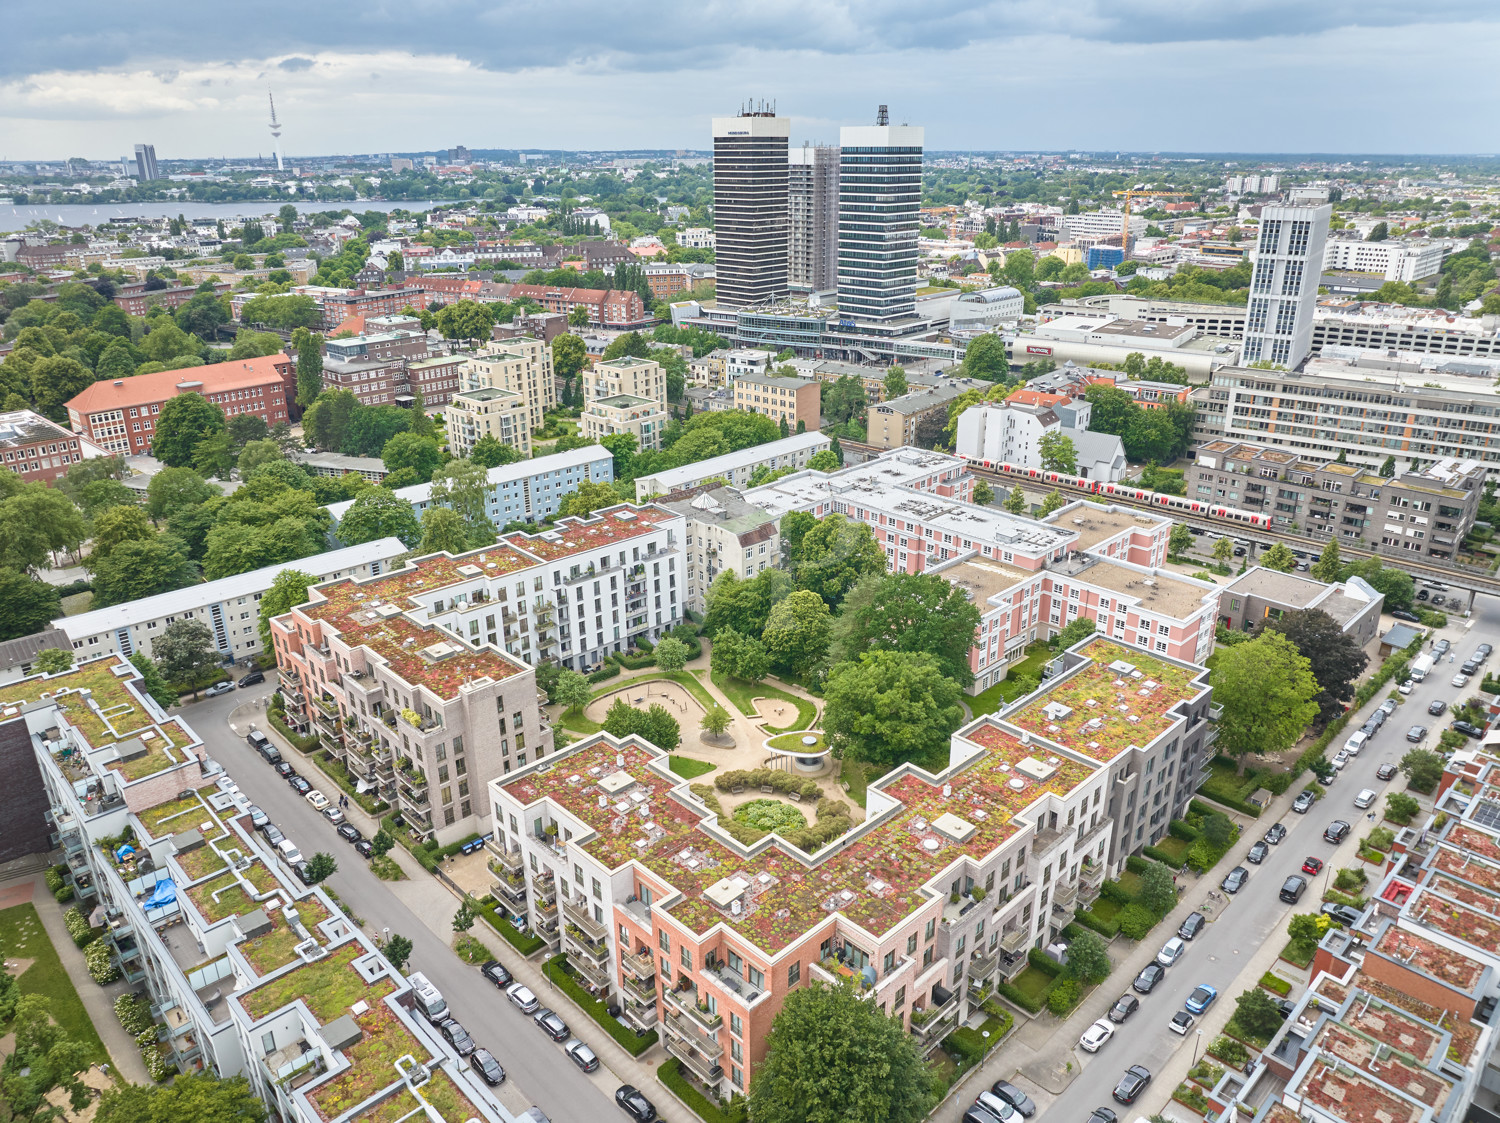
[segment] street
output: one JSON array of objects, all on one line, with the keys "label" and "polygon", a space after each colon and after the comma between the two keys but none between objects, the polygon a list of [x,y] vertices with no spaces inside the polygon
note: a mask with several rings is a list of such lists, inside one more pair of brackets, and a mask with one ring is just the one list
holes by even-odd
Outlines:
[{"label": "street", "polygon": [[[250,798],[308,855],[323,849],[338,860],[338,870],[328,881],[349,909],[365,921],[365,933],[378,937],[384,928],[411,939],[414,948],[406,970],[423,972],[443,994],[456,1017],[481,1047],[490,1049],[507,1072],[507,1082],[490,1092],[513,1114],[538,1105],[554,1123],[593,1123],[623,1115],[613,1101],[613,1092],[622,1082],[607,1067],[613,1044],[587,1016],[550,988],[533,987],[542,1005],[556,1008],[576,1035],[593,1047],[603,1063],[593,1075],[583,1074],[546,1035],[473,968],[461,961],[438,935],[379,878],[318,812],[282,780],[244,740],[251,720],[264,729],[263,707],[233,715],[240,731],[232,731],[229,723],[234,709],[267,698],[274,684],[185,705],[180,711],[206,743],[210,756],[223,766]],[[286,757],[309,782],[335,800],[340,791],[313,765],[292,752]],[[658,1085],[642,1088],[667,1120],[685,1118],[682,1110]],[[498,958],[513,970],[520,958],[480,921],[474,930],[491,948],[506,947]],[[440,925],[444,929],[458,901],[435,880],[420,872],[444,910]],[[296,877],[283,866],[282,873],[296,886]]]}]

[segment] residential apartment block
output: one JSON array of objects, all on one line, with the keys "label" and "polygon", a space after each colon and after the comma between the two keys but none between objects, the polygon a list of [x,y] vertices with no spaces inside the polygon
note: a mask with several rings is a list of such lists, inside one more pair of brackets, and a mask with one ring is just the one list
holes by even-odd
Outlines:
[{"label": "residential apartment block", "polygon": [[531,455],[531,431],[540,423],[533,416],[524,398],[508,390],[488,387],[459,393],[448,403],[445,412],[450,449],[456,457],[467,457],[479,440],[489,436],[501,444],[516,449],[524,458]]},{"label": "residential apartment block", "polygon": [[112,455],[143,455],[149,453],[157,415],[165,401],[180,394],[197,393],[220,407],[229,418],[245,413],[258,416],[270,426],[289,421],[289,401],[295,396],[295,370],[291,359],[283,353],[270,356],[96,382],[66,402],[70,427]]},{"label": "residential apartment block", "polygon": [[918,428],[939,420],[945,425],[949,404],[967,389],[965,384],[927,387],[919,387],[897,397],[887,399],[869,407],[866,419],[868,443],[878,448],[887,449],[918,445]]},{"label": "residential apartment block", "polygon": [[811,456],[832,446],[831,439],[822,432],[810,431],[676,468],[638,477],[635,482],[637,499],[696,487],[708,481],[721,479],[734,488],[743,489],[749,486],[750,479],[761,468],[776,472],[787,468],[802,470]]},{"label": "residential apartment block", "polygon": [[740,491],[729,487],[710,485],[676,490],[653,501],[657,504],[685,517],[686,607],[700,614],[707,612],[706,595],[717,574],[729,569],[745,580],[768,568],[781,568],[782,560],[779,532],[779,518],[746,501]]},{"label": "residential apartment block", "polygon": [[1359,465],[1308,458],[1280,448],[1229,441],[1215,441],[1198,447],[1195,464],[1186,474],[1190,497],[1207,497],[1230,506],[1271,515],[1277,525],[1321,541],[1334,538],[1385,551],[1443,560],[1455,558],[1457,547],[1473,527],[1487,472],[1477,461],[1445,458],[1422,470],[1385,477]]},{"label": "residential apartment block", "polygon": [[324,386],[352,391],[363,405],[396,404],[420,393],[425,409],[445,406],[460,386],[460,371],[464,364],[464,357],[455,355],[431,355],[425,335],[419,331],[395,330],[327,340],[324,345],[323,378]]},{"label": "residential apartment block", "polygon": [[1042,470],[1041,437],[1055,432],[1072,442],[1076,462],[1074,475],[1113,482],[1123,479],[1128,467],[1121,438],[1087,429],[1092,406],[1083,397],[1022,388],[1000,403],[985,403],[967,409],[959,416],[955,448],[960,455],[995,464],[1009,464],[1038,471]]},{"label": "residential apartment block", "polygon": [[101,456],[105,453],[90,440],[67,430],[29,409],[0,413],[0,466],[19,475],[24,482],[50,483],[67,472],[71,466],[84,460]]},{"label": "residential apartment block", "polygon": [[1451,247],[1443,242],[1400,240],[1390,240],[1374,242],[1337,237],[1327,240],[1324,252],[1323,269],[1328,272],[1343,271],[1380,274],[1384,280],[1409,283],[1436,275],[1440,271],[1444,258]]},{"label": "residential apartment block", "polygon": [[747,849],[718,826],[722,811],[712,788],[690,784],[670,771],[665,753],[643,741],[595,734],[522,771],[490,780],[496,896],[567,957],[583,979],[618,1004],[628,1025],[658,1031],[687,1076],[716,1094],[745,1093],[765,1057],[768,1032],[787,995],[800,986],[849,980],[887,1015],[897,1017],[928,1054],[976,1007],[996,979],[1013,979],[1026,965],[1028,951],[1055,938],[1128,852],[1165,832],[1169,818],[1187,805],[1212,728],[1207,672],[1095,637],[1063,655],[1057,672],[1036,693],[953,734],[948,766],[935,775],[905,764],[870,785],[864,820],[814,854],[804,854],[777,837]]},{"label": "residential apartment block", "polygon": [[817,430],[821,423],[821,386],[817,380],[766,374],[737,377],[732,383],[735,409],[760,414],[784,423],[792,430]]},{"label": "residential apartment block", "polygon": [[532,430],[542,426],[545,412],[557,404],[551,349],[539,339],[525,336],[489,342],[482,353],[455,357],[459,391],[450,400],[445,411],[450,441],[457,455],[466,455],[477,440],[487,434],[529,456]]},{"label": "residential apartment block", "polygon": [[6,832],[14,840],[35,820],[43,848],[56,846],[81,908],[101,912],[109,958],[150,1005],[163,1061],[183,1072],[245,1077],[276,1118],[348,1123],[380,1117],[497,1123],[510,1117],[494,1109],[464,1063],[425,1020],[415,1014],[412,987],[325,890],[299,885],[251,824],[248,800],[229,776],[209,765],[200,739],[181,717],[168,717],[141,687],[137,672],[119,656],[108,656],[55,675],[35,677],[0,688],[0,750],[7,756],[8,812],[31,809]]},{"label": "residential apartment block", "polygon": [[538,285],[517,284],[510,286],[509,300],[525,296],[535,301],[546,311],[565,314],[571,313],[575,307],[584,307],[588,312],[591,326],[627,330],[641,327],[651,322],[651,316],[638,294],[632,290],[604,290],[573,288],[558,288]]},{"label": "residential apartment block", "polygon": [[484,781],[545,756],[552,746],[552,731],[539,710],[533,665],[545,659],[578,669],[633,646],[637,638],[655,639],[682,620],[683,517],[661,508],[620,505],[584,519],[566,518],[540,534],[509,533],[491,547],[461,555],[431,554],[383,576],[321,584],[309,590],[309,602],[273,619],[272,627],[288,720],[302,731],[313,731],[358,779],[400,810],[405,823],[446,843],[486,828],[490,812]]},{"label": "residential apartment block", "polygon": [[616,433],[627,433],[636,437],[638,449],[658,450],[668,419],[666,408],[666,375],[655,360],[624,356],[617,359],[597,362],[583,372],[584,395],[581,419],[581,435],[596,440]]},{"label": "residential apartment block", "polygon": [[[613,457],[608,450],[598,446],[590,446],[489,469],[486,515],[497,528],[514,521],[535,522],[555,513],[562,499],[576,489],[581,482],[609,482],[613,480]],[[396,490],[394,494],[412,505],[419,519],[431,504],[432,484],[422,484]],[[327,506],[335,528],[351,504],[352,499]]]}]

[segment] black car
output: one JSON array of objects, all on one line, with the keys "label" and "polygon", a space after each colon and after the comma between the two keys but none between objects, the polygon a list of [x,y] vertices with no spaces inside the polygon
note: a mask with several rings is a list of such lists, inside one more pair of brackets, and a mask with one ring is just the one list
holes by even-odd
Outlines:
[{"label": "black car", "polygon": [[1036,1113],[1037,1109],[1035,1104],[1025,1092],[1009,1082],[1002,1080],[997,1080],[992,1086],[991,1090],[994,1095],[1008,1103],[1021,1115],[1025,1118],[1032,1118]]},{"label": "black car", "polygon": [[1139,999],[1130,993],[1121,996],[1108,1012],[1108,1020],[1117,1024],[1125,1022],[1140,1006]]},{"label": "black car", "polygon": [[570,1035],[570,1031],[567,1025],[560,1016],[549,1008],[542,1008],[533,1015],[534,1022],[555,1041],[565,1041]]},{"label": "black car", "polygon": [[288,777],[288,784],[300,795],[305,795],[312,790],[312,786],[309,781],[300,776]]},{"label": "black car", "polygon": [[481,974],[499,989],[503,989],[513,981],[513,977],[506,967],[497,961],[490,960],[484,963],[480,968]]},{"label": "black car", "polygon": [[1207,925],[1207,920],[1203,913],[1194,911],[1187,916],[1177,932],[1178,937],[1187,941],[1194,939],[1203,929]]},{"label": "black car", "polygon": [[1246,860],[1253,864],[1258,864],[1262,863],[1269,853],[1270,847],[1264,840],[1254,842],[1246,856]]},{"label": "black car", "polygon": [[1113,1099],[1123,1104],[1132,1104],[1151,1082],[1152,1074],[1142,1065],[1131,1065],[1126,1071],[1112,1093]]},{"label": "black car", "polygon": [[347,842],[355,844],[363,840],[363,835],[357,828],[346,822],[339,824],[336,828],[336,833]]},{"label": "black car", "polygon": [[250,746],[258,751],[262,750],[266,746],[270,745],[269,740],[264,733],[258,730],[252,730],[247,736],[247,741]]},{"label": "black car", "polygon": [[1429,705],[1427,712],[1431,715],[1438,716],[1444,713],[1447,708],[1447,703],[1440,699],[1432,701]]},{"label": "black car", "polygon": [[439,1029],[443,1036],[460,1056],[468,1056],[474,1052],[478,1046],[460,1023],[453,1019],[448,1019],[439,1024]]},{"label": "black car", "polygon": [[1098,1107],[1092,1112],[1087,1123],[1117,1123],[1117,1115],[1110,1109],[1106,1107]]},{"label": "black car", "polygon": [[1493,646],[1487,643],[1481,643],[1476,650],[1476,656],[1481,662],[1488,658],[1494,649]]},{"label": "black car", "polygon": [[1278,845],[1285,837],[1287,833],[1287,829],[1282,823],[1275,823],[1268,829],[1263,837],[1265,842],[1271,845]]},{"label": "black car", "polygon": [[1415,623],[1421,623],[1421,618],[1417,614],[1405,609],[1397,608],[1391,610],[1391,616],[1399,620]]},{"label": "black car", "polygon": [[1241,866],[1236,866],[1229,872],[1221,882],[1221,889],[1230,894],[1237,894],[1249,878],[1249,871]]},{"label": "black car", "polygon": [[275,849],[285,838],[285,836],[274,823],[268,823],[261,827],[262,832],[268,845]]},{"label": "black car", "polygon": [[503,1068],[489,1051],[485,1049],[476,1049],[469,1057],[471,1067],[487,1084],[493,1087],[504,1083],[506,1074]]},{"label": "black car", "polygon": [[1420,743],[1426,735],[1427,731],[1426,727],[1421,725],[1414,725],[1408,731],[1405,738],[1411,743]]},{"label": "black car", "polygon": [[1348,822],[1341,820],[1334,820],[1325,830],[1323,836],[1326,841],[1336,844],[1340,843],[1350,832],[1351,826]]},{"label": "black car", "polygon": [[1478,672],[1481,666],[1481,660],[1476,657],[1472,657],[1460,666],[1461,673],[1467,676],[1473,676]]},{"label": "black car", "polygon": [[357,853],[364,858],[369,859],[373,857],[373,845],[367,840],[362,840],[354,844],[354,848]]},{"label": "black car", "polygon": [[615,1102],[637,1123],[653,1123],[657,1116],[655,1106],[634,1086],[626,1084],[619,1087],[614,1094]]},{"label": "black car", "polygon": [[1132,988],[1139,994],[1149,994],[1160,981],[1165,977],[1166,969],[1154,961],[1147,964],[1136,977],[1132,984]]},{"label": "black car", "polygon": [[316,880],[312,875],[311,865],[308,862],[304,861],[298,863],[293,867],[300,880],[306,885],[310,886],[316,884]]},{"label": "black car", "polygon": [[1433,650],[1434,657],[1440,657],[1448,653],[1451,647],[1450,642],[1446,639],[1439,639],[1434,643]]},{"label": "black car", "polygon": [[293,766],[289,763],[285,761],[277,761],[274,766],[276,773],[284,779],[296,774]]},{"label": "black car", "polygon": [[1329,902],[1322,905],[1320,912],[1347,927],[1351,927],[1358,922],[1361,914],[1359,910],[1348,905]]},{"label": "black car", "polygon": [[1383,762],[1377,769],[1376,775],[1378,779],[1383,781],[1392,779],[1398,773],[1398,766],[1392,762]]},{"label": "black car", "polygon": [[264,683],[265,679],[264,673],[260,669],[255,669],[239,679],[238,686],[242,688]]},{"label": "black car", "polygon": [[1451,723],[1450,727],[1455,730],[1471,738],[1480,738],[1484,736],[1485,730],[1469,722],[1460,720]]}]

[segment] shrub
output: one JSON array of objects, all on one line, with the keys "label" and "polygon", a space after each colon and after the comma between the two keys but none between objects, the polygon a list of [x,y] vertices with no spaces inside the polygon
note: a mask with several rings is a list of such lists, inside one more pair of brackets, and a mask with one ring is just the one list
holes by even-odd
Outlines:
[{"label": "shrub", "polygon": [[1159,920],[1158,916],[1143,905],[1132,903],[1121,912],[1119,918],[1119,931],[1128,938],[1141,941],[1146,936]]},{"label": "shrub", "polygon": [[1132,903],[1133,897],[1120,886],[1118,882],[1111,879],[1107,879],[1102,882],[1100,889],[1100,897],[1104,899],[1123,906],[1127,906]]},{"label": "shrub", "polygon": [[116,981],[122,975],[111,959],[109,948],[104,939],[98,939],[84,947],[84,955],[90,976],[102,986]]},{"label": "shrub", "polygon": [[74,898],[75,890],[65,877],[67,866],[60,864],[48,868],[45,872],[44,877],[49,890],[59,903],[64,903]]},{"label": "shrub", "polygon": [[1334,882],[1335,888],[1342,892],[1349,892],[1363,887],[1368,881],[1367,875],[1363,870],[1352,868],[1340,868]]},{"label": "shrub", "polygon": [[734,811],[733,816],[737,821],[767,832],[807,828],[807,820],[800,811],[788,804],[776,799],[754,799],[743,804]]},{"label": "shrub", "polygon": [[1173,1094],[1173,1098],[1200,1114],[1205,1114],[1209,1108],[1209,1102],[1204,1094],[1196,1085],[1184,1082],[1180,1084]]},{"label": "shrub", "polygon": [[680,1061],[673,1056],[658,1067],[657,1076],[661,1083],[678,1097],[695,1114],[706,1123],[736,1123],[738,1116],[722,1109],[686,1080],[682,1074]]},{"label": "shrub", "polygon": [[1057,978],[1063,974],[1064,970],[1063,966],[1040,949],[1034,947],[1028,950],[1028,963],[1050,977]]},{"label": "shrub", "polygon": [[1046,995],[1034,999],[1007,982],[999,982],[996,987],[997,993],[1016,1005],[1032,1014],[1039,1014],[1046,1002]]},{"label": "shrub", "polygon": [[63,912],[63,920],[66,928],[77,946],[82,948],[90,944],[95,938],[93,931],[88,923],[87,919],[76,906]]},{"label": "shrub", "polygon": [[1082,988],[1076,980],[1064,979],[1054,984],[1049,990],[1046,1003],[1049,1011],[1058,1016],[1065,1016],[1078,1004],[1082,996]]},{"label": "shrub", "polygon": [[601,1026],[612,1038],[632,1055],[638,1057],[659,1039],[655,1030],[639,1035],[608,1014],[606,1001],[590,996],[571,974],[566,955],[558,955],[547,961],[544,967],[544,973],[552,983]]},{"label": "shrub", "polygon": [[1362,842],[1363,847],[1379,851],[1389,851],[1395,842],[1395,833],[1388,828],[1377,827],[1372,829]]},{"label": "shrub", "polygon": [[1090,910],[1086,909],[1078,912],[1075,917],[1076,922],[1098,933],[1107,939],[1111,939],[1120,933],[1118,920],[1104,921]]},{"label": "shrub", "polygon": [[1249,1053],[1246,1047],[1239,1042],[1226,1036],[1219,1036],[1208,1048],[1207,1053],[1237,1069],[1242,1068],[1249,1059]]},{"label": "shrub", "polygon": [[1173,819],[1169,822],[1168,832],[1171,836],[1190,843],[1197,840],[1200,836],[1200,831],[1182,820]]},{"label": "shrub", "polygon": [[133,993],[119,995],[115,1003],[114,1008],[121,1025],[125,1032],[133,1037],[137,1037],[149,1029],[154,1029],[149,1003]]},{"label": "shrub", "polygon": [[600,683],[620,674],[620,666],[613,662],[607,662],[586,677],[590,683]]},{"label": "shrub", "polygon": [[463,961],[471,965],[479,965],[489,960],[493,957],[483,943],[476,938],[466,933],[461,933],[454,936],[452,942],[453,950]]}]

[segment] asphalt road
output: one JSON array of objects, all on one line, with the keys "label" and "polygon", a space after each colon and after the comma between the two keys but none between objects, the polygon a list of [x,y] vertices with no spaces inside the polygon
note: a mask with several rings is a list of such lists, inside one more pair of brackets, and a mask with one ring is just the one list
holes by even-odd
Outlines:
[{"label": "asphalt road", "polygon": [[[1362,788],[1374,789],[1380,797],[1370,810],[1378,813],[1388,792],[1405,790],[1402,776],[1383,783],[1374,774],[1383,760],[1398,762],[1409,748],[1406,731],[1415,724],[1427,725],[1426,747],[1435,747],[1438,735],[1452,719],[1450,712],[1436,718],[1426,713],[1428,703],[1439,698],[1451,705],[1473,695],[1473,689],[1452,687],[1451,680],[1463,660],[1500,628],[1500,599],[1480,596],[1470,629],[1456,619],[1439,635],[1451,641],[1458,660],[1434,669],[1351,761],[1308,813],[1258,819],[1211,873],[1219,881],[1237,864],[1251,871],[1248,882],[1216,920],[1196,938],[1151,994],[1140,997],[1141,1006],[1096,1055],[1074,1048],[1074,1063],[1083,1073],[1049,1104],[1033,1092],[1048,1123],[1086,1123],[1094,1107],[1107,1106],[1124,1119],[1158,1110],[1173,1089],[1153,1083],[1132,1107],[1115,1103],[1110,1094],[1127,1067],[1138,1063],[1157,1074],[1177,1051],[1207,1048],[1207,1033],[1200,1043],[1193,1030],[1181,1038],[1166,1028],[1195,986],[1205,982],[1219,990],[1217,1004],[1228,1004],[1255,979],[1239,978],[1243,965],[1265,943],[1285,943],[1285,926],[1292,912],[1316,911],[1338,867],[1355,864],[1356,843],[1373,825],[1352,802]],[[1306,856],[1316,856],[1326,863],[1323,874],[1312,878],[1299,906],[1285,905],[1277,895],[1286,877],[1298,872]],[[1258,867],[1244,861],[1245,852],[1278,820],[1287,828],[1287,836]],[[1322,831],[1336,818],[1354,826],[1344,843],[1337,847],[1323,840]],[[1131,978],[1115,974],[1105,985],[1122,994],[1130,990]],[[1383,699],[1382,693],[1348,727],[1353,733]],[[1160,946],[1175,934],[1164,927],[1150,937]],[[1386,616],[1381,631],[1393,622]]]},{"label": "asphalt road", "polygon": [[[377,877],[325,819],[275,773],[228,725],[234,708],[269,695],[270,685],[185,705],[180,711],[245,794],[308,856],[321,849],[335,855],[339,869],[328,881],[348,907],[366,921],[366,933],[379,933],[383,927],[409,938],[414,946],[407,970],[421,971],[443,993],[453,1013],[481,1047],[490,1049],[507,1072],[507,1082],[491,1092],[514,1115],[535,1103],[555,1123],[599,1123],[603,1119],[627,1118],[612,1099],[619,1082],[604,1065],[592,1075],[583,1074],[537,1026],[473,968],[464,963]],[[542,1005],[557,1008],[574,1032],[599,1052],[603,1035],[562,997],[537,992]],[[304,765],[297,770],[332,799],[339,791],[315,768]],[[518,958],[501,954],[502,963]],[[298,884],[288,869],[282,873]]]}]

